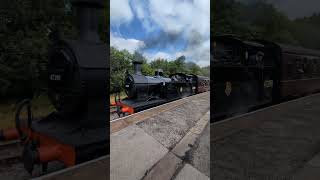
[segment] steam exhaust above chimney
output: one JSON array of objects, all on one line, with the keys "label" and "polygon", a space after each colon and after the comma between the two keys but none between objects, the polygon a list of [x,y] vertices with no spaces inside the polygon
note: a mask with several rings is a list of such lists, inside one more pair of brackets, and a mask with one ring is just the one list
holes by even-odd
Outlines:
[{"label": "steam exhaust above chimney", "polygon": [[98,14],[99,10],[102,10],[104,6],[103,1],[104,0],[72,0],[71,2],[74,7],[75,7],[77,15],[77,21],[79,32],[80,40],[90,41],[94,42],[98,42],[100,41],[98,33]]}]

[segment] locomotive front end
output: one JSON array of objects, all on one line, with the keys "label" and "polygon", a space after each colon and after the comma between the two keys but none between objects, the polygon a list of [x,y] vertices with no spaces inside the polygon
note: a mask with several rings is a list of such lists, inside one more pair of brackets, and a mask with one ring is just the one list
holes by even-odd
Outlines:
[{"label": "locomotive front end", "polygon": [[[56,110],[47,116],[38,120],[30,120],[28,131],[24,131],[22,127],[17,127],[22,133],[19,137],[27,137],[24,142],[23,161],[26,170],[31,173],[37,164],[42,165],[43,171],[46,171],[49,162],[60,161],[66,168],[107,154],[109,153],[108,140],[108,124],[105,120],[109,113],[107,106],[106,100],[108,89],[107,65],[108,55],[106,44],[99,40],[97,28],[97,22],[98,18],[97,11],[103,7],[103,1],[75,0],[71,2],[77,11],[79,35],[78,40],[71,40],[57,39],[51,48],[48,63],[48,94],[49,98]],[[20,123],[19,112],[18,114],[18,120]]]}]

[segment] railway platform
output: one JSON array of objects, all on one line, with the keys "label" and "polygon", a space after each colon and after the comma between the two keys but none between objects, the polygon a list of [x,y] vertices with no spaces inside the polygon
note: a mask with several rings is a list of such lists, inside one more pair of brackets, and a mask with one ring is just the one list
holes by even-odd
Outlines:
[{"label": "railway platform", "polygon": [[188,97],[159,106],[122,118],[116,120],[111,122],[110,163],[110,179],[113,180],[148,180],[155,179],[168,180],[173,179],[177,180],[184,179],[190,179],[208,180],[210,175],[210,157],[209,140],[210,132],[209,127],[210,111],[210,92],[204,93]]},{"label": "railway platform", "polygon": [[212,179],[222,180],[227,179],[248,179],[253,180],[260,179],[307,180],[320,179],[320,94],[315,94],[310,96],[294,100],[228,119],[210,125],[211,140],[211,175]]},{"label": "railway platform", "polygon": [[35,180],[65,180],[63,179],[70,180],[86,180],[90,179],[99,180],[109,180],[109,171],[108,165],[109,167],[110,156],[104,156],[97,159],[92,160],[78,165],[58,171],[45,175],[35,178],[32,179]]}]

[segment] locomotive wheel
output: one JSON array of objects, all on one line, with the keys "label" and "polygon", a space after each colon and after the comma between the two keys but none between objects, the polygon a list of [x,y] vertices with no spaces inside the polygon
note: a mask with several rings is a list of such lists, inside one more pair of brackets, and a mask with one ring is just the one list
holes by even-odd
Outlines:
[{"label": "locomotive wheel", "polygon": [[18,106],[18,108],[16,112],[15,118],[15,122],[16,128],[19,134],[19,136],[22,142],[27,138],[27,135],[23,133],[22,128],[21,120],[20,117],[22,109],[26,106],[27,108],[27,127],[25,128],[29,129],[31,126],[32,117],[31,108],[31,101],[30,99],[26,99],[22,101],[21,102]]},{"label": "locomotive wheel", "polygon": [[117,105],[116,108],[117,106],[117,113],[120,118],[121,116],[121,107]]},{"label": "locomotive wheel", "polygon": [[182,86],[180,86],[178,92],[181,98],[182,97],[183,98],[191,95],[192,93],[192,87],[186,86],[188,87]]},{"label": "locomotive wheel", "polygon": [[24,165],[24,167],[31,175],[33,170],[34,169],[34,165],[38,164],[39,158],[38,154],[36,150],[36,146],[35,144],[31,142],[27,142],[27,143],[24,147],[22,156],[22,160]]}]

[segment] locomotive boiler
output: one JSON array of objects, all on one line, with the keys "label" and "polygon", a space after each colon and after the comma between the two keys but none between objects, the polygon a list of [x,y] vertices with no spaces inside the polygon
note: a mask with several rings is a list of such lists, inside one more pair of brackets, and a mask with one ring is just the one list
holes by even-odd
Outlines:
[{"label": "locomotive boiler", "polygon": [[[109,115],[108,106],[106,102],[109,80],[107,76],[108,72],[108,54],[106,44],[100,41],[97,29],[98,25],[98,12],[102,9],[104,5],[103,1],[97,0],[93,1],[89,0],[73,0],[71,2],[77,12],[79,36],[78,40],[56,39],[50,49],[49,58],[47,66],[48,72],[47,78],[48,82],[48,97],[57,110],[42,118],[32,116],[30,100],[25,100],[19,105],[16,116],[16,128],[4,134],[12,135],[2,139],[12,139],[14,132],[19,134],[15,136],[20,138],[23,145],[22,159],[25,169],[32,174],[35,165],[42,165],[43,172],[47,170],[48,163],[55,161],[60,161],[67,167],[108,154],[109,152],[109,128],[106,119]],[[20,118],[21,110],[27,106],[28,114],[27,122]]]}]

